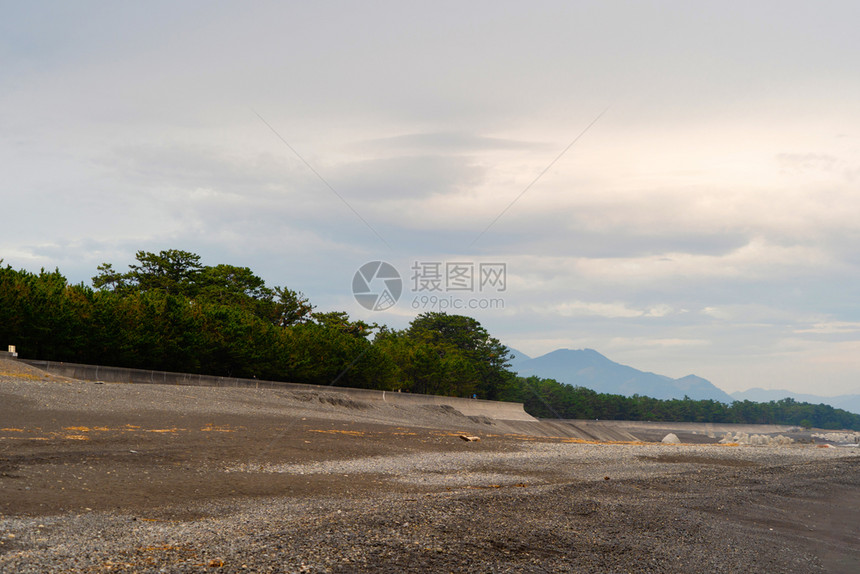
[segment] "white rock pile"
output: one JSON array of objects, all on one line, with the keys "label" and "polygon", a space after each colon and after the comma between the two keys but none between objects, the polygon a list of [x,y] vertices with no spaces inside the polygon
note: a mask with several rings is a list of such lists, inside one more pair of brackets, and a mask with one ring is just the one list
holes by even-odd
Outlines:
[{"label": "white rock pile", "polygon": [[727,432],[723,438],[719,442],[722,444],[736,443],[737,444],[763,446],[782,446],[794,443],[792,438],[781,435],[774,436],[758,434],[749,435],[748,433],[739,432],[733,435],[733,432]]},{"label": "white rock pile", "polygon": [[849,444],[860,444],[860,433],[844,432],[840,433],[836,431],[831,433],[818,433],[812,434],[812,437],[824,440],[831,442]]},{"label": "white rock pile", "polygon": [[669,433],[663,438],[661,442],[664,444],[680,444],[681,442],[677,436],[677,435],[673,433]]}]

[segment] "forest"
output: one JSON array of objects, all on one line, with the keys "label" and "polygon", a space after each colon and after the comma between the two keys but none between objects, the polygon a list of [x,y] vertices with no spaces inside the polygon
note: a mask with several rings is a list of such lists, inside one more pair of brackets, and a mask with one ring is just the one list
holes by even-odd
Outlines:
[{"label": "forest", "polygon": [[270,287],[248,268],[225,264],[204,266],[199,255],[178,249],[155,252],[138,251],[128,271],[117,271],[110,262],[99,265],[91,284],[70,284],[58,270],[35,273],[0,264],[0,344],[14,344],[25,358],[305,383],[523,402],[528,413],[541,418],[559,418],[787,424],[830,429],[860,429],[860,416],[825,405],[814,405],[787,399],[767,403],[735,402],[730,405],[710,400],[660,400],[647,397],[612,395],[536,377],[519,377],[509,369],[510,350],[471,317],[434,312],[420,314],[402,331],[350,318],[346,312],[318,312],[303,293],[284,287]]}]

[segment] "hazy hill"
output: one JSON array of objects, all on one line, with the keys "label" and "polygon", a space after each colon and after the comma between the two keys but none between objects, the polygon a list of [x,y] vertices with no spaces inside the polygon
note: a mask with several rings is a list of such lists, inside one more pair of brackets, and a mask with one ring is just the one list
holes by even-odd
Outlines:
[{"label": "hazy hill", "polygon": [[798,393],[786,390],[768,390],[760,388],[753,388],[746,391],[731,392],[731,396],[736,400],[747,400],[757,402],[768,402],[774,400],[779,400],[788,397],[792,398],[799,402],[805,402],[813,404],[825,404],[854,413],[860,414],[860,394],[842,395],[829,397]]},{"label": "hazy hill", "polygon": [[512,350],[517,357],[512,363],[511,370],[518,372],[522,376],[535,376],[554,379],[560,382],[592,389],[598,392],[631,396],[635,394],[661,399],[684,398],[685,395],[696,400],[711,399],[726,403],[732,403],[735,399],[705,379],[692,375],[677,379],[653,373],[640,371],[634,368],[616,363],[594,350],[590,349],[579,350],[559,349],[534,359]]},{"label": "hazy hill", "polygon": [[532,358],[524,353],[511,347],[507,347],[511,354],[509,355],[513,357],[509,362],[511,366],[509,370],[516,372],[521,365],[527,361],[531,360]]}]

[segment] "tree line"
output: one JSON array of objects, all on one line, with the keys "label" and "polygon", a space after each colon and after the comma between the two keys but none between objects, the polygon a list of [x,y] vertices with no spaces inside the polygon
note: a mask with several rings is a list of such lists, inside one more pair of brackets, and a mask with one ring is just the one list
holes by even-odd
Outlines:
[{"label": "tree line", "polygon": [[509,398],[523,403],[526,411],[539,418],[693,422],[794,425],[810,428],[860,430],[860,415],[824,404],[810,404],[790,398],[762,403],[745,400],[726,404],[715,400],[671,399],[658,399],[637,395],[631,397],[597,392],[591,389],[563,384],[554,380],[535,377],[517,377]]},{"label": "tree line", "polygon": [[100,265],[91,285],[69,283],[59,270],[34,273],[0,265],[0,340],[16,345],[22,355],[49,360],[315,384],[368,388],[469,397],[477,394],[494,399],[507,378],[507,349],[472,318],[430,312],[416,317],[407,329],[397,330],[351,318],[344,312],[319,312],[302,293],[283,287],[270,287],[248,268],[222,264],[206,267],[195,253],[169,249],[158,253],[140,251],[127,271],[117,271],[110,262]]},{"label": "tree line", "polygon": [[0,341],[15,345],[24,356],[49,360],[314,384],[366,388],[523,402],[528,413],[543,418],[582,418],[795,424],[823,428],[860,428],[860,416],[824,405],[811,405],[787,399],[769,403],[670,400],[603,394],[548,379],[519,377],[510,370],[510,351],[471,317],[432,312],[420,314],[402,331],[353,319],[345,312],[319,312],[302,293],[283,287],[270,287],[248,268],[224,264],[205,266],[197,254],[179,250],[155,252],[139,251],[128,271],[120,272],[109,263],[100,265],[91,285],[69,283],[59,270],[34,273],[0,265]]}]

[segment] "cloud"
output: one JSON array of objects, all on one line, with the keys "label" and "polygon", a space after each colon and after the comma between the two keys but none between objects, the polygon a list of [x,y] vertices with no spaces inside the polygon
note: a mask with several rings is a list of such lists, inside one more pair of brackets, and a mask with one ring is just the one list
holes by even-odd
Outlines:
[{"label": "cloud", "polygon": [[357,142],[351,146],[359,153],[367,151],[394,153],[412,153],[416,152],[450,154],[464,154],[472,155],[490,150],[547,150],[549,144],[480,135],[464,132],[427,132],[396,135]]},{"label": "cloud", "polygon": [[788,325],[815,320],[814,316],[799,316],[795,310],[790,310],[767,304],[736,301],[716,306],[709,306],[700,310],[702,314],[722,322],[735,323]]},{"label": "cloud", "polygon": [[482,179],[485,169],[472,163],[468,159],[449,156],[401,156],[360,161],[337,166],[334,173],[326,177],[339,192],[350,198],[366,201],[393,200],[403,202],[417,202],[429,196],[448,196],[463,192]]},{"label": "cloud", "polygon": [[673,308],[665,303],[639,309],[633,308],[622,302],[606,302],[584,301],[575,300],[563,302],[546,306],[534,307],[534,311],[541,314],[548,314],[569,317],[593,316],[613,319],[618,318],[662,318],[674,312]]},{"label": "cloud", "polygon": [[817,323],[808,328],[795,330],[794,332],[800,334],[806,333],[819,334],[847,334],[860,332],[860,322],[833,321]]},{"label": "cloud", "polygon": [[760,280],[777,281],[808,273],[811,268],[826,269],[831,263],[829,254],[818,249],[802,246],[787,247],[770,244],[761,240],[755,240],[724,255],[704,255],[692,253],[670,253],[660,256],[603,258],[579,258],[572,262],[578,275],[593,284],[612,285],[633,282],[640,287],[679,282],[690,285],[718,280],[730,280],[744,282]]},{"label": "cloud", "polygon": [[703,339],[660,338],[643,337],[634,339],[618,338],[613,342],[617,345],[623,345],[634,348],[650,348],[657,347],[661,348],[670,347],[678,347],[703,346],[710,345],[711,341]]},{"label": "cloud", "polygon": [[589,315],[611,318],[630,317],[639,317],[643,315],[642,311],[631,309],[623,303],[606,303],[594,302],[572,301],[553,306],[549,309],[542,309],[543,312],[557,313],[563,316],[570,317]]},{"label": "cloud", "polygon": [[835,156],[828,154],[802,153],[779,153],[776,157],[781,169],[787,172],[795,173],[809,171],[820,171],[829,172],[833,170],[838,161]]}]

